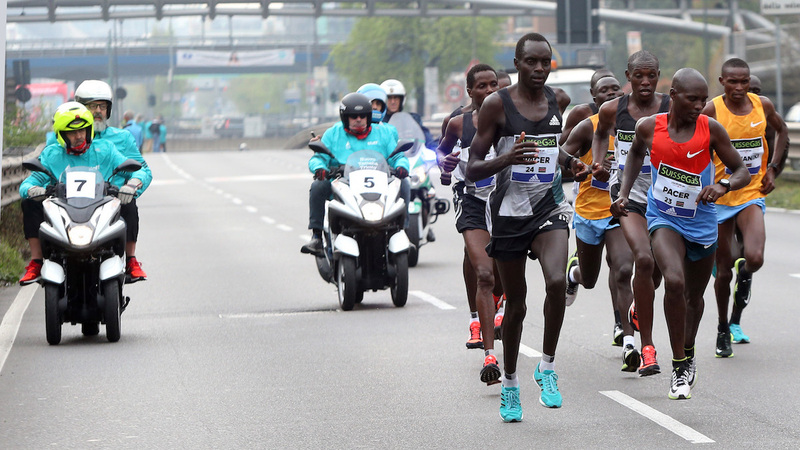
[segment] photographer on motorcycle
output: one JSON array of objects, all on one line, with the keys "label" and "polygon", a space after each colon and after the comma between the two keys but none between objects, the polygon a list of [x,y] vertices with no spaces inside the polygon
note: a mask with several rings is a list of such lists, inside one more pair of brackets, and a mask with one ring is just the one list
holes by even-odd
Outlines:
[{"label": "photographer on motorcycle", "polygon": [[[387,106],[387,111],[383,118],[383,122],[389,122],[393,114],[397,112],[403,111],[404,99],[406,95],[406,91],[404,86],[400,81],[393,79],[387,79],[380,86],[386,92],[387,98],[386,104]],[[420,115],[416,113],[409,113],[415,120],[420,127],[425,137],[425,146],[435,150],[439,143],[433,137],[429,129],[423,125]]]},{"label": "photographer on motorcycle", "polygon": [[[67,102],[57,108],[53,120],[53,130],[57,141],[46,146],[38,158],[44,167],[48,169],[53,176],[60,180],[62,172],[69,167],[87,166],[97,168],[106,180],[111,175],[114,169],[128,159],[120,153],[110,141],[101,139],[93,139],[94,121],[92,113],[83,105],[77,102]],[[29,243],[32,259],[26,268],[26,272],[20,280],[21,285],[31,284],[39,280],[43,263],[43,256],[39,234],[39,226],[44,220],[44,213],[41,201],[48,195],[47,188],[55,182],[44,173],[34,172],[20,184],[19,194],[22,198],[23,224],[24,234]],[[131,186],[121,186],[118,197],[123,204],[131,201],[135,192]]]},{"label": "photographer on motorcycle", "polygon": [[119,152],[127,158],[135,160],[142,165],[141,169],[133,173],[118,173],[112,181],[113,184],[121,186],[125,185],[134,190],[133,200],[122,204],[120,213],[127,225],[126,246],[126,282],[130,283],[145,280],[147,275],[142,269],[135,255],[139,229],[139,217],[136,199],[145,191],[152,181],[151,170],[140,152],[139,147],[132,133],[126,130],[109,126],[107,122],[111,117],[113,102],[111,87],[105,82],[98,80],[87,80],[80,84],[75,92],[75,100],[83,104],[93,115],[94,121],[95,139],[102,139],[111,141]]},{"label": "photographer on motorcycle", "polygon": [[401,153],[389,158],[397,144],[396,133],[392,134],[388,127],[371,125],[372,109],[370,100],[364,94],[350,93],[343,98],[339,107],[341,121],[327,130],[322,137],[322,143],[334,154],[335,160],[327,155],[316,153],[310,158],[308,166],[314,177],[309,194],[309,227],[312,231],[312,239],[301,248],[301,252],[316,255],[321,253],[323,247],[322,234],[325,211],[325,201],[331,197],[332,193],[331,183],[329,179],[331,172],[346,162],[348,156],[354,152],[367,149],[377,151],[384,156],[395,171],[395,176],[400,179],[407,178],[409,171],[409,164],[405,155]]}]

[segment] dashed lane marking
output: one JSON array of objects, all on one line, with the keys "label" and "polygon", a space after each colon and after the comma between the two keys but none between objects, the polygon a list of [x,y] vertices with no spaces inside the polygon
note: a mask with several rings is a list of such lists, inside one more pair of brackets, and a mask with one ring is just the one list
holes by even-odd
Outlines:
[{"label": "dashed lane marking", "polygon": [[283,224],[279,224],[275,227],[283,231],[292,231],[293,229],[293,228],[287,225]]},{"label": "dashed lane marking", "polygon": [[409,291],[409,294],[414,296],[433,305],[442,310],[447,310],[456,309],[455,307],[429,294],[422,291]]},{"label": "dashed lane marking", "polygon": [[273,219],[267,216],[261,216],[261,220],[268,224],[273,224],[276,222],[275,219]]},{"label": "dashed lane marking", "polygon": [[611,391],[598,391],[603,395],[632,410],[688,441],[696,444],[701,443],[714,443],[715,441],[702,434],[688,426],[661,412],[619,391],[613,390]]},{"label": "dashed lane marking", "polygon": [[519,352],[524,355],[530,358],[538,358],[542,356],[542,353],[532,348],[527,346],[527,345],[520,343],[519,348]]},{"label": "dashed lane marking", "polygon": [[206,182],[214,183],[235,182],[269,181],[280,181],[302,179],[308,180],[312,174],[309,173],[300,173],[296,174],[288,174],[266,175],[253,175],[241,176],[219,177],[204,178]]}]

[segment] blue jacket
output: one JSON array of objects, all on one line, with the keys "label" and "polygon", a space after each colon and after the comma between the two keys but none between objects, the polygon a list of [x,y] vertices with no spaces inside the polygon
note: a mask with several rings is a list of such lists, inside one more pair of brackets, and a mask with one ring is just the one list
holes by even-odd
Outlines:
[{"label": "blue jacket", "polygon": [[141,126],[140,126],[132,119],[126,123],[123,129],[127,130],[129,132],[133,135],[135,141],[139,149],[141,150],[143,142],[143,131]]},{"label": "blue jacket", "polygon": [[323,134],[322,141],[335,157],[334,161],[327,155],[316,153],[311,157],[308,164],[309,170],[313,173],[318,169],[322,168],[330,171],[334,167],[345,164],[349,155],[356,151],[369,149],[377,151],[387,158],[390,166],[396,169],[402,167],[409,171],[409,161],[402,152],[389,159],[389,155],[393,152],[397,145],[396,130],[393,134],[389,127],[372,125],[372,129],[367,137],[363,139],[359,139],[345,131],[342,123],[338,122]]},{"label": "blue jacket", "polygon": [[[43,150],[38,159],[55,177],[59,178],[66,168],[79,166],[96,167],[106,180],[110,177],[114,169],[128,159],[115,149],[114,145],[109,141],[98,139],[92,141],[90,148],[84,153],[80,155],[69,155],[61,145],[57,143],[47,145]],[[38,172],[33,172],[20,185],[19,191],[21,198],[28,198],[28,189],[34,186],[46,187],[54,183],[48,175]]]}]

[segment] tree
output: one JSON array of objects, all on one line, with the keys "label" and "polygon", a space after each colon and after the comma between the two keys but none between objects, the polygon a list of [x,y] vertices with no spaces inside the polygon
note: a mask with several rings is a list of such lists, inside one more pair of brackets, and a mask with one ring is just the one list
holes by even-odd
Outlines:
[{"label": "tree", "polygon": [[424,67],[438,66],[441,81],[452,71],[465,71],[472,58],[491,65],[497,64],[494,59],[499,47],[494,43],[500,31],[501,18],[460,17],[428,18],[372,17],[359,19],[345,42],[337,45],[332,49],[330,57],[338,73],[347,79],[351,90],[355,90],[361,85],[368,82],[381,83],[384,79],[395,78],[404,83],[409,95],[416,92],[419,105],[424,105]]}]

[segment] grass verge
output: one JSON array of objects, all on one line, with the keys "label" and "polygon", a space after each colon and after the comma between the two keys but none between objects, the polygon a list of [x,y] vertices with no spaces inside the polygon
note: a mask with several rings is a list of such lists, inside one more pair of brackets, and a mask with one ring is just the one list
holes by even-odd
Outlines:
[{"label": "grass verge", "polygon": [[16,283],[23,272],[25,267],[25,262],[29,255],[29,250],[22,231],[22,214],[19,202],[15,202],[2,208],[0,212],[0,284],[6,285],[10,283]]}]

